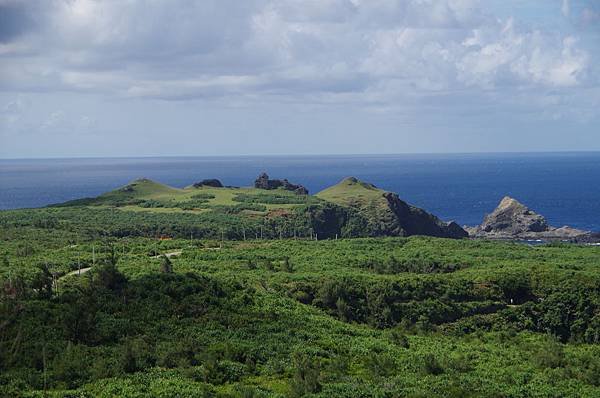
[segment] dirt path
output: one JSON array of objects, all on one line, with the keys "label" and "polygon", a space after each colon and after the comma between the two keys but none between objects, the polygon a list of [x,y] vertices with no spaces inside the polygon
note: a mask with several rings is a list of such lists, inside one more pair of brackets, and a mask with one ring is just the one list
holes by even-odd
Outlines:
[{"label": "dirt path", "polygon": [[93,268],[91,267],[85,267],[87,268],[82,268],[79,270],[72,271],[64,275],[57,280],[61,280],[67,277],[74,275],[78,275],[83,274],[91,270]]},{"label": "dirt path", "polygon": [[[178,256],[182,254],[182,250],[180,250],[176,251],[167,253],[164,253],[164,255],[165,256],[168,258],[170,258],[174,256]],[[154,256],[151,258],[161,258],[163,255],[163,254],[162,254]]]}]

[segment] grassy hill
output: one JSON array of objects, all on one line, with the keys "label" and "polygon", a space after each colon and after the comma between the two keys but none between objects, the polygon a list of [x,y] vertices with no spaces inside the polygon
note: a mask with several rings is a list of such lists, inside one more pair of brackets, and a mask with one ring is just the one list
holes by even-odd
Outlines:
[{"label": "grassy hill", "polygon": [[331,202],[347,206],[381,207],[385,207],[386,203],[383,197],[384,191],[369,183],[363,182],[353,177],[347,177],[339,183],[323,190],[316,194],[317,197]]},{"label": "grassy hill", "polygon": [[89,198],[67,202],[55,206],[106,206],[125,207],[129,210],[152,209],[172,209],[205,210],[217,206],[234,206],[243,203],[263,204],[268,209],[290,208],[299,205],[314,202],[314,198],[306,195],[298,195],[284,189],[270,190],[265,190],[243,187],[232,187],[188,186],[182,189],[171,187],[145,178],[136,180],[120,188],[103,194],[95,198]]},{"label": "grassy hill", "polygon": [[317,197],[333,203],[355,209],[367,222],[367,228],[369,235],[378,236],[400,236],[425,235],[442,237],[461,238],[466,237],[467,233],[459,226],[454,223],[446,223],[422,209],[412,206],[401,200],[396,194],[379,189],[371,184],[363,182],[353,177],[349,177],[337,184],[318,193]]},{"label": "grassy hill", "polygon": [[[98,231],[119,236],[130,235],[183,237],[187,236],[208,237],[226,236],[231,239],[243,239],[250,236],[259,237],[317,237],[322,238],[345,237],[425,235],[460,238],[467,236],[456,224],[450,226],[421,209],[413,207],[400,200],[397,195],[379,189],[369,184],[350,177],[341,182],[313,196],[293,192],[282,188],[274,189],[261,189],[242,187],[189,186],[182,189],[174,188],[146,179],[137,180],[125,186],[97,197],[72,201],[53,206],[45,213],[39,210],[29,212],[29,217],[38,222],[47,222],[49,218],[61,224],[79,225],[93,213]],[[118,217],[114,217],[114,209],[127,214]]]}]

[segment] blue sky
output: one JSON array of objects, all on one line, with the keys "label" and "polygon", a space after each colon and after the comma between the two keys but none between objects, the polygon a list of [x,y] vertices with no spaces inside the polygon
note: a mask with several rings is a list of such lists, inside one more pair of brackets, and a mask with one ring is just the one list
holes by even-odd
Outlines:
[{"label": "blue sky", "polygon": [[143,156],[162,155],[321,154],[543,151],[600,150],[600,2],[592,0],[301,0],[107,1],[77,0],[0,0],[0,157]]}]

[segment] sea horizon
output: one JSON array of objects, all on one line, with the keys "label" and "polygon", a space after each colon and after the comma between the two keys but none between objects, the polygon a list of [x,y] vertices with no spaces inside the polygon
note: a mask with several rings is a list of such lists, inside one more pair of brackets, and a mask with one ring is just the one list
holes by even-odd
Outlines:
[{"label": "sea horizon", "polygon": [[571,154],[600,154],[600,149],[594,150],[528,151],[475,151],[455,152],[405,152],[383,153],[301,153],[297,154],[291,153],[279,153],[275,154],[271,153],[259,154],[226,154],[222,155],[200,154],[196,155],[178,154],[132,155],[125,155],[107,156],[103,155],[91,156],[58,156],[36,157],[0,157],[0,161],[37,160],[62,160],[95,159],[136,159],[159,158],[254,158],[273,157],[277,158],[284,157],[369,157],[374,156],[378,157],[409,156],[446,155],[451,156],[456,155],[460,156],[495,155],[558,155],[562,154],[566,155]]},{"label": "sea horizon", "polygon": [[305,185],[312,194],[336,183],[344,177],[354,176],[389,191],[396,192],[404,201],[429,211],[447,221],[453,220],[462,225],[477,225],[498,203],[504,196],[512,196],[548,219],[551,224],[557,226],[567,225],[577,228],[595,231],[600,231],[600,189],[589,183],[600,178],[600,151],[562,151],[558,152],[495,152],[449,153],[292,155],[157,156],[0,159],[0,209],[41,207],[78,198],[95,196],[117,188],[137,178],[149,178],[168,185],[181,188],[204,178],[219,178],[225,185],[250,186],[260,172],[266,172],[276,178],[284,178]]}]

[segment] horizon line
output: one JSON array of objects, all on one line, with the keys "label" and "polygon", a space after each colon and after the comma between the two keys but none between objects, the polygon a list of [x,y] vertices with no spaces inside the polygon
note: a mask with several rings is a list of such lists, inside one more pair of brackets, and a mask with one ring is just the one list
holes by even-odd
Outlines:
[{"label": "horizon line", "polygon": [[269,158],[292,157],[356,157],[379,156],[408,156],[431,155],[525,155],[562,154],[589,154],[600,153],[600,150],[575,150],[553,151],[489,151],[467,152],[409,152],[387,153],[337,153],[291,154],[287,153],[277,154],[237,154],[215,155],[202,154],[196,155],[185,154],[155,155],[130,155],[108,156],[59,156],[37,157],[0,157],[0,161],[17,160],[56,160],[111,159],[134,159],[179,158],[251,158],[264,157]]}]

